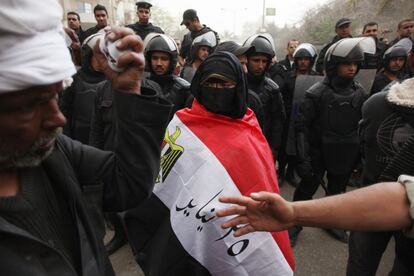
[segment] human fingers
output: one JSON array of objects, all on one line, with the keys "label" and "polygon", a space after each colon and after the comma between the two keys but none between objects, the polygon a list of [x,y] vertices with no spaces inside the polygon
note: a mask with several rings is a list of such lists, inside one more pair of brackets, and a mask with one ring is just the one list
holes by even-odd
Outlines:
[{"label": "human fingers", "polygon": [[122,68],[125,67],[131,66],[131,65],[138,68],[138,70],[142,70],[143,72],[145,65],[145,59],[142,53],[131,52],[127,52],[118,57],[118,67]]},{"label": "human fingers", "polygon": [[239,237],[246,234],[257,231],[249,224],[247,224],[242,227],[237,229],[234,233],[234,237]]},{"label": "human fingers", "polygon": [[223,203],[237,204],[239,205],[246,206],[249,202],[251,200],[249,197],[243,196],[223,196],[219,198],[219,201]]},{"label": "human fingers", "polygon": [[251,193],[250,196],[253,200],[258,201],[263,201],[272,202],[280,198],[281,198],[279,194],[268,192],[263,191],[261,192],[255,193]]},{"label": "human fingers", "polygon": [[224,229],[234,227],[240,225],[247,224],[249,221],[246,215],[241,215],[227,221],[220,225]]},{"label": "human fingers", "polygon": [[122,50],[132,49],[133,51],[138,53],[143,51],[143,42],[140,37],[134,34],[132,35],[128,35],[121,38],[117,41],[116,45],[117,49]]},{"label": "human fingers", "polygon": [[109,26],[104,28],[104,30],[106,34],[106,38],[110,40],[111,41],[115,41],[120,39],[126,36],[131,35],[135,35],[131,28],[121,27]]},{"label": "human fingers", "polygon": [[242,206],[233,206],[225,209],[218,210],[216,213],[217,216],[220,217],[228,216],[233,215],[241,215],[246,213],[246,207]]}]

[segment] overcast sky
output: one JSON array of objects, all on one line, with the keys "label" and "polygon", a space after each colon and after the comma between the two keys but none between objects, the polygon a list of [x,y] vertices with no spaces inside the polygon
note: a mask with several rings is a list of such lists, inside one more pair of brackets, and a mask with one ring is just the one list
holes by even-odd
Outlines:
[{"label": "overcast sky", "polygon": [[[219,32],[226,30],[238,33],[241,31],[241,27],[245,22],[261,20],[263,9],[263,0],[201,0],[151,0],[152,3],[168,10],[171,15],[181,17],[184,10],[191,8],[197,10],[198,15],[202,23],[207,25]],[[302,17],[307,10],[330,1],[331,0],[266,0],[265,3],[266,8],[276,8],[276,17],[266,17],[266,22],[275,22],[278,26],[282,26],[286,24],[294,24],[300,21]]]}]

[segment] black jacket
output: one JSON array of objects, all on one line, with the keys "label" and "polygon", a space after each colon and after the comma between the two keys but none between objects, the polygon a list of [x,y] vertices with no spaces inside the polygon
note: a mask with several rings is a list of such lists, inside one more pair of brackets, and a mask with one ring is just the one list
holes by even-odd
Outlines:
[{"label": "black jacket", "polygon": [[354,81],[348,89],[350,90],[348,96],[343,96],[338,94],[327,78],[322,81],[317,83],[306,91],[302,112],[304,119],[304,127],[306,142],[309,146],[309,154],[314,173],[320,173],[326,170],[333,174],[346,174],[351,172],[359,156],[358,123],[362,116],[361,111],[362,105],[368,96],[360,84]]},{"label": "black jacket", "polygon": [[[363,184],[366,185],[377,183],[381,174],[385,168],[393,159],[396,153],[398,153],[401,147],[414,132],[414,106],[410,106],[408,99],[414,99],[408,87],[395,82],[395,83],[383,91],[374,95],[367,100],[363,106],[359,132],[360,140],[364,159],[365,159],[363,171]],[[394,182],[398,179],[392,179]]]},{"label": "black jacket", "polygon": [[282,97],[278,85],[269,78],[264,76],[260,77],[253,77],[249,74],[247,74],[248,88],[257,94],[259,97],[263,106],[264,121],[263,126],[263,132],[272,150],[275,159],[282,142],[282,138],[283,124],[286,118],[286,115]]},{"label": "black jacket", "polygon": [[158,76],[154,74],[149,74],[148,79],[153,81],[157,83],[161,88],[163,97],[169,101],[174,104],[173,111],[171,114],[171,119],[175,113],[175,112],[186,107],[186,103],[190,95],[190,83],[184,79],[180,77],[173,75],[162,76]]},{"label": "black jacket", "polygon": [[[92,111],[92,116],[90,129],[89,144],[94,147],[104,150],[113,150],[115,146],[116,136],[116,120],[114,108],[114,93],[112,89],[112,85],[110,81],[105,81],[98,90],[96,94],[94,107]],[[160,98],[162,94],[160,86],[159,85],[147,79],[143,79],[141,86],[147,91],[155,91]],[[150,107],[145,112],[154,112]],[[142,112],[137,109],[137,110],[132,111],[138,113]],[[154,114],[154,118],[158,118],[157,114]],[[168,102],[164,98],[162,102]],[[160,114],[161,118],[165,114]]]},{"label": "black jacket", "polygon": [[[75,241],[79,243],[82,262],[82,275],[114,275],[102,241],[94,229],[94,225],[91,220],[91,206],[82,198],[88,193],[94,195],[95,199],[102,203],[104,210],[111,211],[118,211],[134,207],[150,196],[155,178],[158,173],[160,160],[160,146],[168,119],[171,106],[159,99],[153,91],[147,90],[140,96],[121,93],[115,93],[114,107],[117,126],[116,144],[113,152],[102,151],[82,144],[62,135],[57,138],[55,149],[49,157],[42,163],[48,176],[53,184],[60,185],[64,191],[79,234],[79,240]],[[45,242],[33,236],[8,222],[0,216],[0,253],[1,275],[78,275],[74,269],[62,254]]]},{"label": "black jacket", "polygon": [[90,75],[93,73],[87,73],[82,67],[73,78],[73,82],[71,86],[62,92],[62,94],[59,98],[59,105],[62,112],[65,115],[67,122],[64,128],[64,134],[84,144],[89,144],[89,136],[92,113],[95,100],[95,96],[98,86],[105,81],[105,75],[95,72],[95,75]]},{"label": "black jacket", "polygon": [[158,26],[154,26],[152,23],[142,24],[138,22],[136,22],[136,23],[125,26],[131,28],[135,33],[136,35],[140,36],[143,41],[149,33],[159,33],[164,34],[163,30],[159,27]]},{"label": "black jacket", "polygon": [[202,30],[189,32],[188,33],[184,35],[181,45],[180,56],[183,58],[188,58],[190,55],[190,51],[193,40],[197,37],[201,35],[210,31],[212,31],[215,33],[217,41],[217,46],[219,43],[220,39],[217,33],[210,28],[205,25],[204,24]]}]

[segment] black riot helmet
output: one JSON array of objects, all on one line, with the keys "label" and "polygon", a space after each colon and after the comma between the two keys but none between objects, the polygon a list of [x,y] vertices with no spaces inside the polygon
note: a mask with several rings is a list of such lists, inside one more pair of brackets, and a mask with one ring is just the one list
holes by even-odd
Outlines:
[{"label": "black riot helmet", "polygon": [[86,38],[83,42],[81,48],[81,65],[82,69],[87,71],[91,70],[91,64],[90,66],[92,55],[93,57],[93,49],[99,39],[104,39],[105,33],[101,32],[98,32]]},{"label": "black riot helmet", "polygon": [[267,33],[260,33],[262,34],[257,34],[253,35],[246,39],[247,40],[243,43],[243,47],[254,47],[254,51],[250,51],[250,53],[248,53],[248,56],[253,56],[259,54],[263,54],[267,56],[268,58],[268,62],[266,70],[268,69],[271,63],[272,58],[275,56],[275,48],[273,39],[271,35]]},{"label": "black riot helmet", "polygon": [[152,73],[151,60],[152,52],[156,51],[168,53],[170,57],[170,64],[166,74],[172,74],[176,66],[178,57],[178,48],[174,40],[170,37],[164,34],[155,33],[151,33],[147,35],[144,41],[144,53],[146,62],[147,70]]},{"label": "black riot helmet", "polygon": [[311,44],[309,43],[301,43],[296,49],[293,54],[293,57],[296,64],[297,57],[298,58],[308,57],[311,61],[311,67],[312,67],[316,59],[317,55],[317,51],[315,47]]},{"label": "black riot helmet", "polygon": [[196,58],[197,53],[200,47],[204,46],[209,48],[209,52],[211,53],[213,49],[214,48],[215,48],[217,44],[217,40],[214,32],[212,30],[201,35],[196,37],[193,41],[191,46],[189,59],[189,63],[193,62]]},{"label": "black riot helmet", "polygon": [[330,78],[336,75],[337,67],[339,64],[344,63],[356,62],[358,65],[358,70],[359,70],[364,59],[365,54],[374,54],[376,50],[376,45],[374,39],[370,37],[361,37],[357,38],[345,38],[340,40],[334,44],[329,47],[325,55],[324,63],[327,76]]},{"label": "black riot helmet", "polygon": [[399,57],[403,57],[405,59],[405,63],[407,60],[408,54],[412,48],[414,46],[413,45],[412,41],[408,38],[403,38],[389,48],[384,52],[383,59],[383,64],[384,68],[389,69],[389,61],[393,58]]}]

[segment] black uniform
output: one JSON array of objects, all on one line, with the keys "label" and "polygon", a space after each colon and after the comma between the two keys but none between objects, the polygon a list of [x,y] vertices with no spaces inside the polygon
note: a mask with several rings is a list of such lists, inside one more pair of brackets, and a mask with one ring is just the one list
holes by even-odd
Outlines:
[{"label": "black uniform", "polygon": [[125,27],[131,28],[137,35],[141,37],[142,40],[144,40],[146,36],[150,33],[159,33],[164,34],[163,30],[160,27],[156,26],[155,26],[151,23],[141,24],[143,23],[136,22],[136,23],[128,25]]},{"label": "black uniform", "polygon": [[262,103],[263,107],[264,120],[263,127],[263,132],[272,150],[275,159],[281,145],[282,139],[283,123],[286,117],[283,101],[278,85],[269,78],[263,75],[258,77],[248,73],[247,78],[248,88],[256,93],[259,97]]},{"label": "black uniform", "polygon": [[328,194],[335,194],[344,192],[350,176],[359,157],[359,144],[357,131],[358,127],[358,123],[361,118],[361,107],[367,96],[366,92],[360,84],[354,81],[347,87],[338,87],[327,79],[317,83],[306,92],[305,101],[303,107],[303,115],[305,122],[305,135],[309,149],[311,165],[313,172],[316,177],[314,184],[300,185],[295,192],[295,200],[304,200],[311,199],[316,190],[326,170],[328,179]]},{"label": "black uniform", "polygon": [[92,49],[97,40],[100,35],[95,35],[94,37],[90,37],[84,44],[81,49],[82,67],[73,78],[73,82],[71,86],[63,92],[59,100],[60,108],[67,119],[67,123],[64,128],[64,134],[85,144],[89,144],[89,136],[92,113],[95,100],[96,90],[105,80],[104,74],[94,70],[91,65],[91,61],[93,54]]},{"label": "black uniform", "polygon": [[[295,123],[291,121],[291,115],[292,111],[293,99],[295,88],[297,73],[296,71],[289,71],[281,83],[282,83],[280,90],[282,94],[283,98],[284,108],[285,106],[286,118],[283,128],[282,143],[281,149],[278,156],[279,166],[278,177],[284,177],[284,169],[288,161],[290,167],[291,168],[287,170],[293,173],[291,165],[292,166],[295,166],[298,160],[292,156],[287,156],[285,151],[288,137],[288,132],[290,123]],[[320,75],[316,72],[312,70],[309,73],[309,75]],[[298,172],[302,178],[303,177],[303,173]]]},{"label": "black uniform", "polygon": [[85,71],[81,69],[73,78],[73,82],[71,86],[63,92],[59,100],[61,109],[67,120],[67,123],[64,128],[64,134],[85,144],[89,144],[90,123],[91,123],[92,112],[95,100],[96,90],[101,83],[105,81],[105,77],[103,74],[96,72],[94,73]]},{"label": "black uniform", "polygon": [[190,55],[190,51],[193,40],[197,37],[210,31],[212,31],[215,33],[217,42],[216,45],[219,43],[220,39],[217,33],[210,28],[205,25],[204,24],[202,29],[198,31],[193,31],[188,33],[184,35],[181,45],[180,57],[184,58],[188,58]]},{"label": "black uniform", "polygon": [[268,71],[266,72],[267,76],[271,79],[280,87],[282,87],[284,84],[285,78],[287,77],[288,73],[290,70],[284,65],[279,63],[275,63],[270,66]]},{"label": "black uniform", "polygon": [[174,75],[167,75],[159,76],[155,74],[150,74],[149,79],[157,83],[161,88],[163,97],[170,101],[170,102],[174,104],[173,112],[171,113],[171,119],[175,112],[181,109],[186,107],[187,100],[190,95],[190,83],[185,80],[185,79],[178,77]]}]

